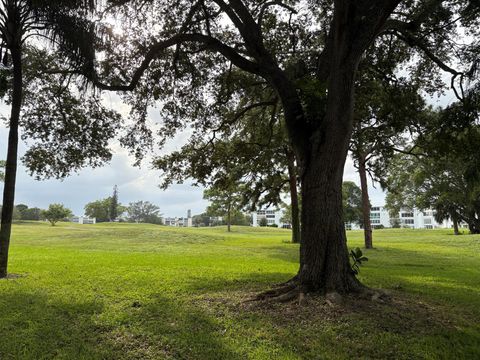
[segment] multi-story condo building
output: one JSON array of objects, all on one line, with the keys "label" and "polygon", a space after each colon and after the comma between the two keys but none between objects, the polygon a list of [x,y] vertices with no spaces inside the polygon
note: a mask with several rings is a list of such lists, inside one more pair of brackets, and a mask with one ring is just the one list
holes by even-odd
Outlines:
[{"label": "multi-story condo building", "polygon": [[188,210],[187,215],[187,217],[168,217],[163,219],[163,221],[164,225],[178,227],[192,227],[193,225],[192,221],[191,210]]},{"label": "multi-story condo building", "polygon": [[266,219],[266,224],[270,226],[272,225],[276,225],[279,227],[283,227],[284,224],[280,221],[283,215],[283,211],[278,209],[262,209],[252,213],[252,226],[256,227],[261,225],[262,219]]},{"label": "multi-story condo building", "polygon": [[92,218],[84,216],[75,216],[70,219],[71,222],[81,224],[96,224],[96,218]]},{"label": "multi-story condo building", "polygon": [[384,207],[378,206],[372,206],[371,208],[370,219],[372,227],[390,227],[390,219],[388,211]]},{"label": "multi-story condo building", "polygon": [[[424,229],[447,228],[453,227],[451,221],[447,220],[440,223],[435,220],[435,211],[430,209],[422,211],[417,209],[401,209],[397,217],[393,218],[390,215],[389,211],[383,206],[372,206],[371,208],[370,219],[372,228],[379,228],[383,227],[388,228],[398,226],[405,228]],[[345,225],[347,230],[351,230],[360,229],[359,224],[354,224],[346,223]]]}]

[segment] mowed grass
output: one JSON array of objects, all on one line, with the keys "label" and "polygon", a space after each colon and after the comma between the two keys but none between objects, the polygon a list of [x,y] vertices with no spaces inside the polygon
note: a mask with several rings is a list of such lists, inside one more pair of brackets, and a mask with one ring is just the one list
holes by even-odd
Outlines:
[{"label": "mowed grass", "polygon": [[[332,308],[325,304],[322,297],[308,297],[306,306],[245,301],[275,283],[288,280],[298,269],[298,245],[290,244],[289,230],[234,227],[231,234],[224,228],[178,229],[152,225],[118,224],[78,225],[64,223],[51,228],[48,224],[31,222],[15,224],[10,255],[10,279],[0,281],[0,359],[346,359],[480,359],[480,236],[465,235],[454,237],[449,230],[376,230],[374,236],[376,249],[365,252],[370,260],[361,270],[360,278],[367,286],[389,290],[392,300],[385,302],[346,299],[343,305]],[[349,247],[362,246],[362,232],[348,232]]]}]

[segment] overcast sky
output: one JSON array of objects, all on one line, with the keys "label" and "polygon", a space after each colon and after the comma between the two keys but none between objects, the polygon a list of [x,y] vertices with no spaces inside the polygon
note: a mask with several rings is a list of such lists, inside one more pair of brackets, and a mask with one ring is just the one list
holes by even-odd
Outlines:
[{"label": "overcast sky", "polygon": [[[27,174],[25,167],[20,165],[17,178],[16,204],[22,203],[32,207],[46,208],[51,203],[62,203],[69,208],[77,215],[83,215],[85,203],[111,196],[115,184],[119,189],[119,200],[123,204],[139,200],[149,201],[158,205],[165,216],[185,216],[189,208],[194,215],[203,212],[208,204],[202,197],[203,189],[186,184],[173,186],[164,192],[159,187],[159,171],[150,170],[147,163],[140,169],[132,166],[133,161],[124,150],[119,149],[115,154],[111,162],[103,168],[93,169],[88,168],[62,181],[57,180],[37,181]],[[372,205],[383,205],[385,196],[378,185],[375,189],[370,182],[370,193]],[[348,158],[344,174],[344,180],[350,180],[359,184],[359,179],[352,162]],[[8,131],[2,124],[0,128],[0,159],[6,159],[7,137]],[[116,98],[108,95],[107,101],[119,111],[124,112],[129,110]],[[443,105],[452,101],[454,97],[450,94],[439,99],[432,100],[432,104]],[[182,145],[187,134],[171,144],[168,148],[172,150]],[[4,105],[0,105],[0,114],[8,118],[9,108]],[[20,158],[25,150],[25,144],[20,145]],[[156,111],[151,111],[152,117],[156,117]],[[0,188],[4,191],[1,183]]]}]

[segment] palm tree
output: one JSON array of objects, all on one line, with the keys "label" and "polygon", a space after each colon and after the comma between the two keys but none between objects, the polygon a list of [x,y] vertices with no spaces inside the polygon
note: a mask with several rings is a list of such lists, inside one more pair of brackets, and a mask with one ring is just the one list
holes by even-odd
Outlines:
[{"label": "palm tree", "polygon": [[22,68],[24,48],[31,37],[39,37],[46,38],[63,53],[74,66],[81,67],[84,72],[93,65],[91,51],[93,45],[90,40],[91,28],[86,14],[94,10],[94,0],[0,0],[0,59],[4,68],[8,68],[12,72],[11,93],[11,111],[9,124],[8,147],[5,165],[3,200],[3,210],[1,216],[0,239],[0,278],[7,277],[8,254],[14,205],[17,165],[20,115],[23,98],[24,81]]}]

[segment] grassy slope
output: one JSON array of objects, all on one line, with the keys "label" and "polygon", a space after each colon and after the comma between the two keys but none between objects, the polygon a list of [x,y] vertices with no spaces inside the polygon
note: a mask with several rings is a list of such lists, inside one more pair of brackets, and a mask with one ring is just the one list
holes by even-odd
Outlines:
[{"label": "grassy slope", "polygon": [[[275,283],[287,280],[297,269],[298,246],[288,243],[290,234],[287,230],[238,228],[230,235],[223,229],[175,229],[150,225],[118,224],[81,225],[61,224],[53,228],[45,224],[27,223],[14,226],[10,271],[22,277],[0,282],[0,359],[256,359],[419,358],[472,359],[480,357],[480,236],[452,236],[448,231],[380,230],[374,233],[377,249],[366,252],[370,260],[361,272],[361,278],[367,285],[392,290],[394,299],[389,303],[347,301],[343,307],[330,308],[319,298],[310,298],[306,307],[282,304],[244,303],[245,299]],[[349,232],[349,246],[361,246],[361,232]]]}]

